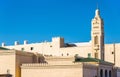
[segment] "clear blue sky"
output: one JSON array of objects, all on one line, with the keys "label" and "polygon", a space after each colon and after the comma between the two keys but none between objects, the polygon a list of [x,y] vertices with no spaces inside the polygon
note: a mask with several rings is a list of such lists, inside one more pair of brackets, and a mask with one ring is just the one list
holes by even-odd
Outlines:
[{"label": "clear blue sky", "polygon": [[86,42],[90,40],[91,23],[91,19],[94,17],[94,13],[96,8],[97,1],[98,2],[100,11],[101,12],[101,16],[104,20],[105,25],[105,42],[107,43],[120,42],[120,4],[119,6],[120,0],[0,0],[0,43],[5,42],[8,46],[8,44],[12,44],[15,42],[13,41],[18,41],[22,44],[24,40],[28,40],[30,42],[28,43],[35,42],[41,42],[45,40],[51,41],[52,36],[53,37],[60,36],[65,38],[65,42]]}]

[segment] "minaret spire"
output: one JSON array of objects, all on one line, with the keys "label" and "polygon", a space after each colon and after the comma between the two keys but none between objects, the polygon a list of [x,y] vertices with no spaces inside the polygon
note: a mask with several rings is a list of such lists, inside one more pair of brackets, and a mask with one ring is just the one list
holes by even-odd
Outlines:
[{"label": "minaret spire", "polygon": [[95,13],[95,17],[100,17],[100,13],[98,3],[96,5],[97,7]]},{"label": "minaret spire", "polygon": [[99,9],[96,9],[95,13],[95,17],[99,17],[100,15]]},{"label": "minaret spire", "polygon": [[91,30],[92,28],[91,33],[92,47],[92,56],[95,58],[99,59],[104,60],[104,26],[102,18],[100,16],[100,12],[98,8],[98,5],[97,8],[95,11],[95,16],[92,20],[91,22],[92,24]]}]

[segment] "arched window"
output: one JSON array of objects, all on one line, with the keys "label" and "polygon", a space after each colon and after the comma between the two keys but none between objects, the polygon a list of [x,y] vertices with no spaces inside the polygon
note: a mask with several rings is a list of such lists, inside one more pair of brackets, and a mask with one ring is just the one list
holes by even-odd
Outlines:
[{"label": "arched window", "polygon": [[109,77],[111,77],[111,71],[109,71]]},{"label": "arched window", "polygon": [[100,77],[103,77],[103,70],[101,68],[100,73]]},{"label": "arched window", "polygon": [[108,77],[107,70],[105,70],[105,77]]},{"label": "arched window", "polygon": [[95,45],[98,44],[98,36],[95,36],[94,39],[94,43]]}]

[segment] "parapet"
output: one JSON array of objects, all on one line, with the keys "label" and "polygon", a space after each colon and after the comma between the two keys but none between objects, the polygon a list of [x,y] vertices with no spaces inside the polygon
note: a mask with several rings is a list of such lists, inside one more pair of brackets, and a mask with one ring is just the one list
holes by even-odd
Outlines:
[{"label": "parapet", "polygon": [[4,41],[2,44],[2,47],[6,46],[5,45]]},{"label": "parapet", "polygon": [[[52,40],[52,42],[46,42],[48,41],[41,42],[41,44],[44,43],[53,43],[54,46],[56,47],[56,46],[60,47],[64,47],[64,38],[60,37],[53,37]],[[22,45],[29,45],[27,40],[24,40],[23,44]],[[21,45],[18,41],[15,41],[14,44],[15,46],[20,45]],[[6,46],[4,42],[0,45],[3,47]],[[32,44],[40,44],[40,42],[38,43],[29,43]]]},{"label": "parapet", "polygon": [[56,45],[54,46],[63,47],[64,47],[64,38],[60,37],[53,37],[52,39],[52,43]]},{"label": "parapet", "polygon": [[14,45],[19,45],[19,42],[17,41],[15,41]]},{"label": "parapet", "polygon": [[77,64],[79,63],[73,63],[67,64],[69,63],[65,64],[59,64],[55,63],[51,64],[47,63],[49,64],[45,63],[31,63],[29,64],[22,64],[21,68],[24,69],[32,69],[30,68],[35,69],[39,69],[40,68],[41,69],[50,68],[54,69],[52,68],[79,68],[83,66],[82,63]]},{"label": "parapet", "polygon": [[26,40],[24,40],[24,45],[28,44],[28,41]]}]

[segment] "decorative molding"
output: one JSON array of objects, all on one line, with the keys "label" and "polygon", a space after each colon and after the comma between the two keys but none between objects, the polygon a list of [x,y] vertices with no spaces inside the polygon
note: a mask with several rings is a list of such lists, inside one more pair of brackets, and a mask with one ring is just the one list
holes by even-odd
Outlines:
[{"label": "decorative molding", "polygon": [[41,64],[22,64],[21,68],[24,69],[54,69],[58,68],[62,69],[67,68],[82,68],[83,67],[82,64],[73,64],[75,63],[71,64],[61,65],[57,64],[59,65],[54,65],[43,63],[39,63]]}]

